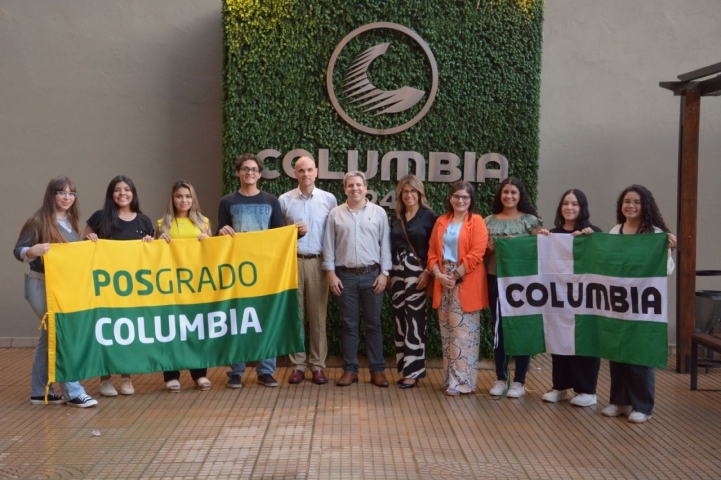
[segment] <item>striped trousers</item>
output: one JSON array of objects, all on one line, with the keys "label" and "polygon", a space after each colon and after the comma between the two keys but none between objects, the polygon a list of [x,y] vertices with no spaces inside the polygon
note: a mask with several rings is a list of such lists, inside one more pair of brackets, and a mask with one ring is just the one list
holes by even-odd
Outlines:
[{"label": "striped trousers", "polygon": [[417,290],[416,286],[423,269],[413,254],[401,249],[394,257],[391,275],[392,289],[392,302],[396,327],[394,336],[396,351],[397,368],[402,377],[415,379],[424,378],[426,374],[426,297],[425,290]]}]

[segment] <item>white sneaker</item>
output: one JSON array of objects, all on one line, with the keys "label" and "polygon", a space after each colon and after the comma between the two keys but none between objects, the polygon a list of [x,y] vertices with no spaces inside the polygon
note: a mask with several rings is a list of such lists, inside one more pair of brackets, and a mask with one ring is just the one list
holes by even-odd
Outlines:
[{"label": "white sneaker", "polygon": [[513,382],[507,393],[507,397],[512,398],[519,398],[525,395],[525,389],[523,384],[517,382]]},{"label": "white sneaker", "polygon": [[597,402],[597,398],[595,394],[578,394],[570,400],[570,403],[575,406],[584,407],[595,405]]},{"label": "white sneaker", "polygon": [[131,381],[130,377],[122,377],[121,380],[119,392],[123,395],[133,395],[135,392],[134,388]]},{"label": "white sneaker", "polygon": [[103,396],[107,396],[109,397],[118,395],[118,393],[114,387],[111,379],[107,379],[105,380],[101,380],[100,389],[100,394]]},{"label": "white sneaker", "polygon": [[553,403],[568,399],[568,395],[567,390],[557,390],[553,389],[548,392],[542,395],[542,400],[546,402]]},{"label": "white sneaker", "polygon": [[644,423],[649,420],[651,419],[651,415],[646,415],[642,413],[637,411],[633,411],[628,417],[628,421],[632,423]]},{"label": "white sneaker", "polygon": [[501,396],[504,392],[506,389],[506,383],[507,382],[498,380],[494,383],[493,387],[489,390],[490,395],[495,396]]},{"label": "white sneaker", "polygon": [[619,406],[611,404],[602,410],[601,414],[608,417],[616,417],[620,415],[629,415],[632,411],[632,406],[628,405]]}]

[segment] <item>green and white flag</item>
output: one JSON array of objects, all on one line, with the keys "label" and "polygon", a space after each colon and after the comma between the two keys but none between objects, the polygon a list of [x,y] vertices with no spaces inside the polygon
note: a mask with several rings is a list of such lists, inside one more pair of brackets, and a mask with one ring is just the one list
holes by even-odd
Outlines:
[{"label": "green and white flag", "polygon": [[667,280],[667,258],[668,240],[666,234],[620,235],[595,233],[576,237],[565,234],[554,234],[496,240],[498,283],[506,354],[511,355],[532,355],[546,352],[555,354],[602,357],[617,362],[666,368],[668,355]]}]

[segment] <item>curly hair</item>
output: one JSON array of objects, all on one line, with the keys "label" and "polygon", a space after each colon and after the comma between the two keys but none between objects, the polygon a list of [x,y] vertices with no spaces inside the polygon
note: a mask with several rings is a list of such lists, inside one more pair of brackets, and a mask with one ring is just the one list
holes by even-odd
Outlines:
[{"label": "curly hair", "polygon": [[640,224],[637,233],[654,233],[654,227],[658,227],[665,232],[671,231],[667,227],[659,210],[652,193],[646,188],[640,185],[634,184],[624,189],[618,197],[616,209],[616,217],[617,223],[621,224],[626,222],[626,217],[622,214],[622,209],[624,198],[629,192],[633,192],[639,195],[641,202],[641,215]]},{"label": "curly hair", "polygon": [[515,186],[519,191],[519,201],[517,207],[519,211],[525,214],[530,214],[538,217],[535,207],[533,206],[522,181],[515,177],[508,177],[499,184],[494,197],[492,207],[492,214],[500,214],[504,209],[501,199],[501,193],[504,187],[509,184]]},{"label": "curly hair", "polygon": [[574,231],[578,231],[588,227],[593,227],[589,220],[590,218],[590,214],[587,197],[581,190],[575,189],[570,189],[563,193],[559,202],[556,212],[554,223],[555,226],[559,228],[564,228],[565,220],[562,214],[562,207],[567,195],[572,194],[576,197],[579,205],[579,214],[574,223]]}]

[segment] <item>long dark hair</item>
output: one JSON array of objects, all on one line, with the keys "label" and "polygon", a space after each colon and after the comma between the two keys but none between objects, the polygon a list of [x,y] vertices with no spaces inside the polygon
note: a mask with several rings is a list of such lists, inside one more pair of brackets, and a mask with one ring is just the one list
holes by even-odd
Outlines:
[{"label": "long dark hair", "polygon": [[633,191],[639,195],[641,202],[641,215],[640,224],[637,233],[654,233],[654,226],[659,228],[666,233],[670,231],[667,227],[659,210],[655,200],[651,192],[643,186],[634,184],[624,189],[618,197],[616,209],[616,217],[617,223],[622,224],[626,222],[626,219],[622,212],[623,201],[626,194]]},{"label": "long dark hair", "polygon": [[455,212],[450,200],[452,196],[456,191],[463,190],[470,196],[470,200],[467,215],[469,220],[476,211],[476,195],[473,186],[468,182],[460,180],[455,182],[451,185],[450,191],[445,201],[446,213],[451,215]]},{"label": "long dark hair", "polygon": [[492,207],[492,213],[497,214],[503,212],[504,208],[501,199],[501,193],[505,185],[514,185],[519,191],[519,200],[517,208],[519,211],[525,214],[530,214],[538,217],[536,210],[532,204],[522,181],[515,177],[508,177],[499,184],[494,197]]},{"label": "long dark hair", "polygon": [[[56,209],[55,196],[57,191],[63,191],[67,188],[72,192],[76,192],[76,187],[73,181],[67,176],[58,176],[51,179],[47,185],[45,191],[42,205],[25,223],[22,228],[18,241],[26,230],[31,229],[33,233],[32,244],[43,243],[63,243],[68,241],[58,229],[56,217]],[[79,209],[77,197],[72,205],[68,210],[67,215],[67,219],[74,232],[79,235]]]},{"label": "long dark hair", "polygon": [[580,208],[579,214],[574,223],[573,231],[583,230],[584,228],[593,227],[589,220],[590,216],[587,197],[585,195],[581,190],[575,189],[570,189],[562,194],[555,216],[554,225],[559,228],[563,228],[565,221],[562,214],[562,207],[567,195],[572,194],[576,197]]},{"label": "long dark hair", "polygon": [[118,216],[118,210],[117,206],[113,200],[113,195],[115,187],[122,182],[126,183],[130,188],[133,197],[130,204],[131,211],[137,213],[142,213],[139,206],[139,200],[134,182],[129,177],[122,175],[118,175],[111,180],[106,191],[105,201],[102,211],[101,221],[98,233],[99,238],[109,239],[118,228],[116,224]]}]

